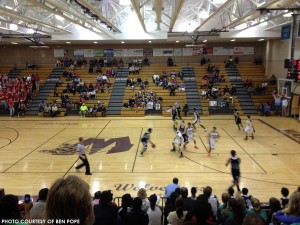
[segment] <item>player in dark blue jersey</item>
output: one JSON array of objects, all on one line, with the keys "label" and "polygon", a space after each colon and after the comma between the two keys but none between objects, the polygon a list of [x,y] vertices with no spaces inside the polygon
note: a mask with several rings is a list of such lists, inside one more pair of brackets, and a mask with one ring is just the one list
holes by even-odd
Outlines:
[{"label": "player in dark blue jersey", "polygon": [[155,145],[152,141],[151,142],[150,136],[152,132],[152,128],[149,128],[144,134],[141,139],[142,145],[143,143],[143,148],[139,156],[141,156],[142,157],[144,152],[146,151],[148,146],[148,143],[149,141],[154,149]]},{"label": "player in dark blue jersey", "polygon": [[231,164],[231,172],[233,179],[233,185],[231,187],[237,186],[237,190],[240,191],[239,185],[240,171],[240,167],[241,159],[236,156],[236,152],[235,150],[231,150],[231,158],[228,159],[225,165],[225,166],[229,166],[227,165]]}]

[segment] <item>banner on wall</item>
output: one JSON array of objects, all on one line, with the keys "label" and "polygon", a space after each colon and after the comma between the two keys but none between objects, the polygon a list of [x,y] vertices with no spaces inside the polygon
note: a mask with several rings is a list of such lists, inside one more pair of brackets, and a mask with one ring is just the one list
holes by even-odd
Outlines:
[{"label": "banner on wall", "polygon": [[209,55],[213,55],[213,48],[211,47],[204,47],[203,50],[203,54]]},{"label": "banner on wall", "polygon": [[143,49],[128,49],[130,50],[133,57],[143,57]]},{"label": "banner on wall", "polygon": [[64,57],[64,49],[54,49],[54,57]]},{"label": "banner on wall", "polygon": [[203,48],[193,48],[192,55],[194,56],[198,56],[202,55],[203,51]]},{"label": "banner on wall", "polygon": [[282,26],[281,33],[281,40],[286,40],[290,39],[291,25],[289,24],[287,25]]},{"label": "banner on wall", "polygon": [[124,55],[124,49],[116,49],[112,50],[114,51],[114,57],[123,57]]},{"label": "banner on wall", "polygon": [[74,57],[84,57],[84,50],[82,49],[74,49]]},{"label": "banner on wall", "polygon": [[103,53],[104,57],[114,57],[114,53],[113,49],[104,49],[104,53],[103,51],[104,55]]},{"label": "banner on wall", "polygon": [[183,48],[183,56],[192,56],[193,54],[193,48]]},{"label": "banner on wall", "polygon": [[156,48],[154,48],[153,51],[153,56],[162,56],[162,51],[163,53],[162,49]]},{"label": "banner on wall", "polygon": [[173,56],[173,49],[171,48],[167,49],[162,49],[162,56]]},{"label": "banner on wall", "polygon": [[103,57],[104,56],[103,51],[103,49],[94,49],[94,57]]},{"label": "banner on wall", "polygon": [[244,50],[243,47],[234,47],[233,50],[233,54],[236,55],[243,55],[244,54]]},{"label": "banner on wall", "polygon": [[183,52],[182,54],[182,48],[174,48],[173,51],[173,55],[176,56],[182,56]]},{"label": "banner on wall", "polygon": [[94,49],[84,49],[84,57],[94,57]]},{"label": "banner on wall", "polygon": [[216,55],[233,55],[233,48],[231,47],[213,47],[213,54]]},{"label": "banner on wall", "polygon": [[153,49],[151,48],[144,48],[143,51],[143,56],[153,56]]},{"label": "banner on wall", "polygon": [[245,55],[254,54],[254,47],[243,47],[243,54]]}]

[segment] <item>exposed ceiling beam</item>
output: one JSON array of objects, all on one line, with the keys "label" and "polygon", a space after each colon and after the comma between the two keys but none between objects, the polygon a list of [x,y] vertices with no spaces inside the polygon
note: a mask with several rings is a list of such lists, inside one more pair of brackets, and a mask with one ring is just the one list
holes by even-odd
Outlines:
[{"label": "exposed ceiling beam", "polygon": [[137,15],[140,22],[145,32],[147,33],[147,30],[145,25],[143,16],[141,15],[140,8],[140,3],[139,5],[140,1],[138,0],[131,0],[131,4],[132,4],[134,11],[135,9],[136,15]]},{"label": "exposed ceiling beam", "polygon": [[185,1],[186,0],[179,0],[177,3],[173,16],[170,23],[169,32],[172,32],[174,26],[180,12]]},{"label": "exposed ceiling beam", "polygon": [[206,19],[197,27],[196,27],[194,31],[197,31],[202,27],[214,17],[220,12],[224,9],[225,9],[232,4],[233,1],[236,1],[234,0],[227,0],[225,3],[218,8]]},{"label": "exposed ceiling beam", "polygon": [[[67,13],[84,22],[88,24],[93,28],[93,27],[99,30],[110,37],[111,38],[116,39],[111,35],[113,34],[109,33],[107,29],[99,25],[92,21],[88,18],[73,8],[66,4],[63,4],[63,2],[55,0],[43,0],[45,1],[49,4],[53,6],[58,9],[62,10],[62,11]],[[79,24],[79,25],[87,29],[89,28],[87,28],[80,23]],[[93,32],[95,32],[94,30]]]},{"label": "exposed ceiling beam", "polygon": [[153,7],[155,11],[156,15],[156,17],[155,21],[157,24],[157,30],[161,30],[160,26],[162,14],[163,7],[162,0],[153,0]]},{"label": "exposed ceiling beam", "polygon": [[44,23],[39,20],[27,17],[23,15],[22,16],[16,12],[2,7],[0,7],[0,13],[3,15],[5,15],[15,19],[17,19],[21,21],[25,22],[29,24],[36,24],[42,27],[46,27],[52,30],[59,32],[65,32],[70,33],[70,31],[64,30],[49,24]]},{"label": "exposed ceiling beam", "polygon": [[[53,15],[57,15],[72,23],[76,24],[80,26],[83,26],[83,24],[79,23],[79,21],[75,19],[72,19],[76,17],[71,18],[67,16],[62,13],[60,13],[42,3],[39,2],[41,1],[33,0],[26,0],[29,2],[36,6],[37,6],[53,14]],[[88,29],[94,32],[96,32],[92,29],[92,25],[90,28],[85,26],[83,27],[86,29]],[[94,27],[97,28],[98,30],[98,27]],[[65,25],[64,28],[66,27]]]},{"label": "exposed ceiling beam", "polygon": [[98,16],[101,20],[110,26],[115,30],[116,30],[116,31],[121,33],[121,31],[109,20],[101,14],[88,2],[85,0],[76,0],[79,2],[91,11],[94,15]]},{"label": "exposed ceiling beam", "polygon": [[[234,27],[239,25],[245,23],[250,20],[254,20],[260,17],[261,15],[262,14],[258,11],[257,10],[249,12],[247,14],[232,22],[226,25],[226,28],[230,27]],[[275,0],[265,4],[263,8],[281,8],[286,7],[296,2],[298,2],[298,0]]]}]

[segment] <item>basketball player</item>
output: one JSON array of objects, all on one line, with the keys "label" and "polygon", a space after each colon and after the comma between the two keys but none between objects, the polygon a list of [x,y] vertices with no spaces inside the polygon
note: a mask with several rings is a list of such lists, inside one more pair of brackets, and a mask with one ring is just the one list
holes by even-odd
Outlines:
[{"label": "basketball player", "polygon": [[201,123],[200,116],[198,112],[197,113],[196,108],[193,109],[193,114],[194,116],[192,125],[195,131],[196,129],[195,124],[198,123],[204,130],[205,133],[207,130]]},{"label": "basketball player", "polygon": [[83,138],[81,137],[79,137],[79,142],[76,147],[76,153],[79,155],[79,159],[81,159],[82,163],[74,168],[76,168],[76,170],[77,170],[83,167],[84,165],[86,170],[85,175],[92,175],[92,173],[90,171],[90,167],[86,154],[86,148],[83,142]]},{"label": "basketball player", "polygon": [[227,165],[231,164],[231,172],[233,179],[233,185],[230,186],[232,187],[237,186],[237,190],[240,191],[239,185],[240,171],[240,167],[241,159],[236,156],[236,152],[235,150],[231,150],[231,158],[229,158],[225,165],[225,166],[229,166]]},{"label": "basketball player", "polygon": [[178,151],[180,155],[179,154],[179,158],[182,158],[183,156],[183,154],[181,150],[181,147],[184,142],[184,139],[180,131],[178,131],[180,130],[176,131],[176,135],[172,143],[173,149],[172,147],[171,151],[176,151],[177,148],[177,152]]},{"label": "basketball player", "polygon": [[167,111],[166,109],[166,112],[171,112],[171,115],[173,123],[173,128],[176,132],[177,128],[177,120],[178,112],[176,107],[175,106],[174,104],[173,108],[171,105],[170,107]]},{"label": "basketball player", "polygon": [[182,120],[180,126],[179,124],[179,129],[178,129],[181,133],[184,139],[184,143],[186,143],[187,142],[188,144],[188,135],[187,137],[186,130],[185,122],[186,121]]},{"label": "basketball player", "polygon": [[151,141],[150,136],[152,132],[152,128],[148,128],[148,129],[144,134],[141,139],[141,141],[143,145],[142,151],[141,152],[139,156],[142,157],[143,157],[144,152],[146,151],[148,146],[148,142],[150,142],[153,148],[154,146],[155,148],[155,144]]},{"label": "basketball player", "polygon": [[246,135],[245,140],[248,140],[248,136],[250,133],[253,140],[254,138],[254,134],[255,130],[253,126],[252,121],[250,118],[250,116],[247,116],[246,124],[245,133]]},{"label": "basketball player", "polygon": [[216,144],[216,140],[220,137],[219,133],[217,132],[217,128],[215,127],[214,126],[212,130],[209,134],[209,155],[212,149],[215,149]]},{"label": "basketball player", "polygon": [[193,128],[191,123],[188,123],[188,127],[186,128],[185,132],[187,136],[187,141],[185,141],[183,148],[185,151],[186,149],[186,145],[190,142],[188,141],[193,141],[194,143],[194,147],[195,149],[199,149],[196,143],[196,141],[194,135],[194,128]]},{"label": "basketball player", "polygon": [[238,127],[240,131],[242,129],[240,127],[244,128],[243,127],[242,122],[240,117],[238,113],[236,119],[236,124]]}]

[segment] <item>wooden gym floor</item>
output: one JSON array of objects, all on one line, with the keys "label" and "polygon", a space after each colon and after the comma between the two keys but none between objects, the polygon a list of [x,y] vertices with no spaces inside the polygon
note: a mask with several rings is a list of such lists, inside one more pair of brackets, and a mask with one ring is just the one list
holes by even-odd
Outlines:
[{"label": "wooden gym floor", "polygon": [[[188,151],[184,152],[185,158],[178,158],[178,154],[170,151],[172,141],[175,135],[172,129],[172,122],[170,118],[156,116],[142,118],[123,118],[119,117],[91,118],[70,117],[54,118],[38,118],[34,117],[16,118],[1,117],[0,136],[0,187],[5,188],[5,192],[23,196],[26,193],[37,196],[39,189],[46,187],[50,187],[52,182],[57,178],[69,175],[78,175],[89,183],[91,188],[91,194],[98,190],[112,190],[115,197],[128,193],[136,196],[137,188],[146,186],[149,195],[154,192],[158,194],[163,193],[164,187],[171,182],[173,177],[178,177],[180,185],[190,188],[194,186],[199,188],[198,195],[202,186],[211,185],[214,193],[219,197],[231,185],[230,167],[225,167],[225,162],[230,156],[230,150],[235,149],[241,159],[241,187],[247,187],[252,195],[263,201],[268,201],[269,197],[280,197],[280,189],[284,186],[293,191],[300,185],[300,129],[299,122],[290,118],[272,117],[253,117],[253,123],[256,130],[255,139],[244,140],[244,132],[238,130],[232,116],[211,116],[202,118],[203,124],[210,130],[215,125],[221,136],[216,147],[209,158],[205,149],[207,145],[207,134],[199,127],[196,134],[199,150],[194,149],[192,142],[188,146]],[[89,176],[84,175],[84,167],[78,172],[74,169],[79,162],[72,146],[76,143],[79,136],[83,136],[91,153],[88,157],[93,175]],[[157,146],[154,150],[150,146],[142,158],[137,155],[142,147],[140,140],[141,136],[149,127],[153,128],[152,139]],[[191,118],[185,118],[186,123],[190,122]]]}]

